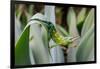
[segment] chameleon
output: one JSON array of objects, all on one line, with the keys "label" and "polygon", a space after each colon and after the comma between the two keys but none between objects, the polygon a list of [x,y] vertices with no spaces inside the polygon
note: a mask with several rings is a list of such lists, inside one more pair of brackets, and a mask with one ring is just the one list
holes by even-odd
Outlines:
[{"label": "chameleon", "polygon": [[52,39],[55,43],[61,46],[67,46],[73,42],[73,41],[77,39],[77,37],[65,36],[67,37],[62,36],[59,32],[58,33],[55,27],[51,22],[38,19],[31,19],[30,21],[34,20],[39,21],[45,24],[47,28],[49,38],[48,36],[48,40]]}]

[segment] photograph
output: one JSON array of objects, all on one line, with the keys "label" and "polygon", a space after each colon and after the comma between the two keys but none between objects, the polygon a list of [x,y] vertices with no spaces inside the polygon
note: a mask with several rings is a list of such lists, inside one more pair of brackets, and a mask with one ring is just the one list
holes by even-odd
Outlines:
[{"label": "photograph", "polygon": [[46,66],[65,65],[81,64],[96,63],[96,6],[92,5],[83,5],[71,4],[55,3],[39,2],[29,1],[31,2],[25,1],[12,1],[11,6],[11,67],[19,68],[22,67],[31,67]]}]

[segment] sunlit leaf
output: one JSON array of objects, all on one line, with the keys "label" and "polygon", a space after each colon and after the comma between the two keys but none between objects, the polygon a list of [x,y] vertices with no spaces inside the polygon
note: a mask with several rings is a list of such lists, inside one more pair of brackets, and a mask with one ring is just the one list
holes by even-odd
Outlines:
[{"label": "sunlit leaf", "polygon": [[81,34],[81,36],[85,36],[84,35],[89,29],[92,25],[93,23],[94,25],[94,9],[91,9],[91,10],[86,18],[85,22],[84,22]]},{"label": "sunlit leaf", "polygon": [[22,31],[21,30],[21,24],[18,18],[16,16],[15,19],[15,44],[16,42],[19,38],[20,35]]},{"label": "sunlit leaf", "polygon": [[83,22],[86,16],[86,8],[82,8],[82,9],[79,13],[77,17],[77,24],[79,24]]},{"label": "sunlit leaf", "polygon": [[[59,46],[55,46],[57,47],[52,48],[50,51],[52,58],[51,59],[51,63],[63,63],[64,61],[64,56],[62,50]],[[52,22],[50,23],[54,23],[53,24],[56,28],[55,17],[55,6],[50,6],[46,5],[44,11],[45,9],[45,16],[47,19],[45,20]],[[52,40],[51,39],[49,43],[51,47],[53,45],[56,43]]]},{"label": "sunlit leaf", "polygon": [[[94,53],[93,54],[94,49],[93,51],[94,47],[94,9],[93,9],[89,12],[88,16],[87,16],[82,29],[81,38],[80,42],[78,46],[79,46],[76,57],[78,62],[83,61],[90,61],[93,57]],[[91,55],[92,52],[92,57]],[[91,59],[89,59],[90,57]]]},{"label": "sunlit leaf", "polygon": [[80,42],[78,46],[79,46],[76,56],[78,62],[83,61],[89,61],[91,59],[88,59],[90,54],[92,51],[94,47],[94,25],[90,26],[92,27],[87,31],[88,32],[84,34],[84,37],[82,37]]},{"label": "sunlit leaf", "polygon": [[16,44],[15,49],[15,65],[28,65],[32,63],[30,63],[29,52],[29,31],[30,27],[26,27],[28,28],[25,28],[20,37]]},{"label": "sunlit leaf", "polygon": [[51,49],[59,45],[53,45],[49,47]]},{"label": "sunlit leaf", "polygon": [[82,9],[79,13],[77,17],[77,26],[79,34],[81,35],[81,31],[83,26],[84,21],[86,17],[86,8],[82,8]]},{"label": "sunlit leaf", "polygon": [[[50,56],[48,44],[48,41],[45,41],[49,39],[47,39],[47,33],[46,29],[44,25],[41,21],[35,20],[34,19],[46,20],[45,19],[45,18],[42,14],[38,13],[33,16],[32,17],[30,23],[29,21],[30,27],[30,36],[33,36],[33,40],[31,41],[30,42],[30,46],[32,50],[32,51],[35,61],[36,64],[43,64],[50,63]],[[46,35],[46,36],[42,36],[45,35]]]},{"label": "sunlit leaf", "polygon": [[[32,57],[33,57],[35,61],[33,61],[37,64],[49,63],[49,57],[50,55],[49,50],[47,46],[46,47],[44,43],[43,45],[43,41],[41,35],[41,31],[39,31],[39,28],[34,24],[41,25],[39,24],[43,25],[41,22],[37,21],[33,21],[35,20],[31,21],[32,22],[28,23],[23,32],[21,36],[16,44],[15,52],[16,56],[15,55],[16,59],[16,64],[20,64],[18,65],[24,64],[28,64],[26,65],[31,64],[30,60],[30,56],[32,61],[33,60]],[[33,42],[31,39],[31,44],[29,44],[29,30],[30,30],[30,34],[32,34],[33,34],[33,40],[34,38]],[[41,18],[43,18],[43,15],[38,13],[32,17],[32,19],[40,17]],[[30,48],[31,50],[31,57],[30,54]],[[30,35],[31,37],[32,35]]]},{"label": "sunlit leaf", "polygon": [[[74,9],[71,7],[70,6],[68,13],[67,20],[69,28],[69,35],[73,37],[79,37],[78,31],[76,26],[77,20],[76,19],[76,15]],[[76,54],[77,48],[71,48],[67,49],[70,50],[66,53],[68,53],[67,60],[69,62],[75,62],[76,60],[75,55],[76,57]],[[76,45],[75,46],[77,45],[79,41],[78,40],[80,39],[78,39],[72,43],[69,47],[72,46]]]},{"label": "sunlit leaf", "polygon": [[67,31],[62,27],[60,25],[56,25],[57,31],[64,36],[68,36],[69,35]]}]

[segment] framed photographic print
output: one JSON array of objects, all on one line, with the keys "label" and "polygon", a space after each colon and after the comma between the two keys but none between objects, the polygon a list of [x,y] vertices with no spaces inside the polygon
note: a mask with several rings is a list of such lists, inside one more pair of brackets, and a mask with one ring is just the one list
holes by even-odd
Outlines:
[{"label": "framed photographic print", "polygon": [[57,3],[38,2],[30,1],[11,1],[11,68],[17,68],[34,67],[51,66],[68,65],[81,64],[96,63],[96,6],[94,5],[83,5],[75,4]]}]

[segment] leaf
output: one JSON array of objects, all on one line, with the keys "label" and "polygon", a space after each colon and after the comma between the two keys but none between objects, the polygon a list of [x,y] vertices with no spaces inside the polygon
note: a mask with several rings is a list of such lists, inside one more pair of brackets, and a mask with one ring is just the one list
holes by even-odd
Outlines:
[{"label": "leaf", "polygon": [[[28,24],[30,25],[30,36],[34,36],[33,40],[30,41],[30,48],[32,51],[33,56],[36,64],[45,64],[50,63],[50,55],[49,51],[48,42],[46,41],[47,39],[47,31],[44,24],[42,23],[44,22],[39,21],[41,20],[45,20],[44,14],[43,16],[41,13],[38,13],[36,14],[33,16],[32,16],[31,20]],[[40,20],[33,20],[35,19],[40,19]],[[43,39],[44,37],[44,41]]]},{"label": "leaf", "polygon": [[51,37],[50,37],[48,32],[48,28],[46,26],[48,25],[43,24],[44,28],[41,28],[42,40],[44,45],[47,49],[49,51],[50,57],[51,55],[49,45],[49,41]]},{"label": "leaf", "polygon": [[[51,59],[51,63],[63,63],[64,61],[64,56],[62,50],[59,46],[52,48],[50,51],[52,58]],[[45,5],[45,9],[43,10],[45,10],[45,14],[46,20],[51,22],[51,24],[52,22],[54,26],[56,26],[55,21],[55,6],[51,6]],[[54,40],[50,40],[49,45],[50,43],[50,46],[55,44],[56,43],[52,41]]]},{"label": "leaf", "polygon": [[91,9],[87,17],[86,18],[84,23],[83,26],[81,34],[81,36],[85,36],[84,35],[89,29],[92,25],[94,21],[94,9]]},{"label": "leaf", "polygon": [[50,43],[50,48],[54,45],[56,46],[51,49],[50,50],[52,58],[51,59],[51,63],[64,63],[64,55],[62,49],[59,45],[55,45],[57,44],[52,40],[50,40],[49,45]]},{"label": "leaf", "polygon": [[28,11],[31,16],[33,15],[34,11],[34,5],[29,5],[29,7]]},{"label": "leaf", "polygon": [[[76,15],[72,7],[70,7],[68,12],[67,21],[69,28],[69,35],[72,37],[79,37],[78,31],[76,25],[77,21],[76,20]],[[75,62],[76,60],[76,56],[75,58],[76,54],[77,48],[68,48],[69,51],[66,53],[68,53],[67,60],[69,62]],[[79,39],[75,40],[70,46],[69,44],[69,47],[73,47],[73,46],[78,44],[79,43]]]},{"label": "leaf", "polygon": [[68,12],[67,20],[69,28],[69,34],[74,37],[79,36],[76,25],[77,21],[76,20],[76,15],[72,7],[71,6]]},{"label": "leaf", "polygon": [[57,44],[55,45],[50,46],[50,49],[55,48],[53,47],[59,46]]},{"label": "leaf", "polygon": [[86,16],[86,8],[82,8],[82,9],[79,13],[77,17],[77,24],[79,24],[83,22]]},{"label": "leaf", "polygon": [[[44,29],[46,32],[44,24],[39,21],[34,20],[30,22],[29,22],[24,29],[24,31],[23,31],[21,36],[16,44],[15,53],[16,57],[15,55],[16,60],[17,61],[15,61],[17,65],[26,65],[24,64],[28,65],[36,63],[37,64],[45,64],[50,62],[49,58],[50,56],[49,50],[47,45],[46,47],[45,44],[43,42],[42,38],[41,31],[39,31],[40,27],[39,25],[41,24],[41,26],[42,24]],[[31,18],[32,19],[41,17],[39,18],[41,18],[45,19],[43,15],[39,13],[38,13]],[[29,37],[29,36],[33,36],[33,39],[30,40],[32,42],[29,42]]]},{"label": "leaf", "polygon": [[[82,29],[81,38],[80,42],[78,46],[80,47],[78,48],[77,55],[76,55],[77,60],[79,63],[80,61],[90,61],[91,59],[95,59],[93,58],[94,57],[94,53],[93,53],[95,51],[93,49],[94,48],[94,9],[91,9],[91,10],[86,18]],[[91,53],[92,53],[92,54]],[[91,56],[92,55],[92,56]]]},{"label": "leaf", "polygon": [[57,31],[64,36],[68,36],[69,35],[67,31],[62,27],[60,25],[56,25]]},{"label": "leaf", "polygon": [[94,47],[94,25],[90,26],[92,27],[87,31],[88,32],[84,34],[84,37],[82,37],[80,42],[78,46],[79,46],[76,56],[78,62],[85,61],[89,61],[91,59],[88,59],[90,54],[91,54],[92,51]]},{"label": "leaf", "polygon": [[16,42],[19,38],[19,34],[20,35],[22,31],[21,30],[21,24],[18,18],[15,16],[15,44]]},{"label": "leaf", "polygon": [[30,27],[26,27],[28,28],[25,28],[20,37],[16,44],[15,51],[15,65],[28,65],[32,63],[30,63],[29,52],[29,31]]},{"label": "leaf", "polygon": [[25,13],[22,13],[20,17],[21,25],[21,26],[22,31],[27,24],[28,20],[28,19]]},{"label": "leaf", "polygon": [[86,8],[82,8],[82,9],[79,13],[77,17],[77,26],[79,34],[81,35],[81,31],[83,26],[84,21],[86,17]]}]

